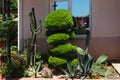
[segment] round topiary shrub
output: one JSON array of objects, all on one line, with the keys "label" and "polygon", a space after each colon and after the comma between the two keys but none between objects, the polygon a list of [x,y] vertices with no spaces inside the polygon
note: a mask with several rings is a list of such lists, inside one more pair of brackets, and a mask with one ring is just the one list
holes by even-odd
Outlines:
[{"label": "round topiary shrub", "polygon": [[66,59],[56,57],[50,56],[48,60],[49,64],[53,65],[54,67],[58,67],[63,65],[67,63]]},{"label": "round topiary shrub", "polygon": [[44,26],[48,29],[58,29],[56,30],[60,29],[65,30],[65,29],[69,29],[69,28],[74,26],[73,18],[72,17],[70,13],[71,12],[69,12],[66,10],[58,10],[51,12],[46,18],[44,24]]},{"label": "round topiary shrub", "polygon": [[68,40],[70,39],[68,38],[70,38],[68,34],[62,33],[58,33],[56,34],[51,35],[47,38],[47,42],[50,44],[55,44],[62,43]]},{"label": "round topiary shrub", "polygon": [[73,53],[76,52],[76,48],[78,48],[70,43],[68,43],[66,44],[58,45],[58,46],[51,49],[50,48],[50,53],[56,55],[65,55],[69,53]]}]

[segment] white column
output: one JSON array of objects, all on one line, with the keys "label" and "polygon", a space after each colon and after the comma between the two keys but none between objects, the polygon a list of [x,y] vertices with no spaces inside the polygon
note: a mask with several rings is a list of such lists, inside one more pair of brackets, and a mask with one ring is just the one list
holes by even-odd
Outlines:
[{"label": "white column", "polygon": [[22,12],[23,5],[22,7],[23,3],[23,0],[18,0],[18,51],[22,51],[23,49],[23,36],[22,23],[23,25],[22,18],[22,14],[23,10]]}]

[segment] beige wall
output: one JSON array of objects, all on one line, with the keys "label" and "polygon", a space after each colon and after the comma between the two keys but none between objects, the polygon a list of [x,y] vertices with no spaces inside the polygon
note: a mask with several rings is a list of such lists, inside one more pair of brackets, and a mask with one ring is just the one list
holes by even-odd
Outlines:
[{"label": "beige wall", "polygon": [[[90,53],[95,56],[99,56],[100,54],[105,53],[109,54],[109,59],[115,60],[120,60],[120,26],[120,0],[91,0],[91,4],[90,15],[91,19],[90,23],[91,31],[91,36],[89,50]],[[37,20],[42,19],[43,22],[45,17],[49,12],[49,0],[23,0],[23,38],[26,39],[30,36],[29,23],[29,19],[28,15],[32,7],[34,7],[36,12],[37,18]],[[46,42],[45,34],[45,30],[43,30],[42,34],[39,35],[38,44],[39,49],[43,51],[44,52],[46,52],[48,46]],[[84,48],[85,42],[85,41],[86,40],[77,38],[71,42],[73,42],[75,44]]]},{"label": "beige wall", "polygon": [[91,10],[91,16],[92,20],[91,27],[91,34],[90,47],[89,51],[95,55],[96,56],[101,55],[99,54],[105,53],[109,54],[109,59],[119,59],[120,61],[120,0],[90,0],[92,1]]},{"label": "beige wall", "polygon": [[95,37],[120,37],[120,0],[92,0],[92,36]]},{"label": "beige wall", "polygon": [[[42,20],[42,24],[43,23],[46,16],[49,12],[49,0],[23,0],[23,38],[26,39],[29,37],[30,37],[30,23],[29,25],[30,21],[29,16],[28,17],[30,10],[31,12],[31,8],[35,8],[36,17],[37,21]],[[44,34],[38,36],[43,37],[44,37]]]}]

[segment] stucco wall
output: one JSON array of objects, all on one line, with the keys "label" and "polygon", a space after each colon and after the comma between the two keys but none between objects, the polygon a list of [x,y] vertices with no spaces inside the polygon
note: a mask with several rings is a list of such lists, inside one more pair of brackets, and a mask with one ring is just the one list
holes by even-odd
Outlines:
[{"label": "stucco wall", "polygon": [[120,0],[92,0],[92,4],[91,7],[92,5],[91,11],[92,9],[92,37],[120,37]]},{"label": "stucco wall", "polygon": [[97,56],[103,53],[105,53],[109,54],[109,59],[116,60],[114,59],[120,60],[120,0],[90,0],[92,1],[91,4],[92,4],[91,7],[91,17],[92,21],[91,26],[91,37],[89,51],[91,53],[95,55],[93,56]]},{"label": "stucco wall", "polygon": [[[19,25],[18,34],[19,32],[18,41],[18,47],[19,45],[18,50],[21,51],[22,51],[25,45],[25,39],[26,41],[29,37],[30,39],[31,33],[30,29],[30,25],[29,22],[30,24],[29,13],[30,13],[32,8],[35,8],[35,11],[37,22],[38,23],[40,19],[42,21],[42,25],[46,16],[50,11],[49,5],[50,6],[49,0],[19,0],[19,11],[18,9],[19,15]],[[47,45],[45,39],[46,41],[45,37],[46,39],[45,34],[45,28],[43,27],[42,33],[41,33],[38,35],[37,36],[38,47],[42,46],[40,45],[44,46],[42,48],[43,51]]]},{"label": "stucco wall", "polygon": [[[103,53],[107,53],[109,55],[109,59],[114,60],[120,60],[120,26],[120,0],[91,0],[90,17],[91,17],[90,21],[91,35],[90,42],[89,51],[92,55],[97,56],[101,55]],[[37,21],[41,19],[44,21],[44,19],[49,12],[49,0],[23,0],[23,34],[23,39],[28,39],[26,38],[30,37],[29,22],[29,17],[28,15],[31,10],[32,7],[34,7],[36,12],[37,20]],[[42,52],[46,52],[48,46],[46,42],[45,31],[45,29],[44,28],[42,34],[39,35],[38,42],[38,47]],[[84,48],[85,42],[85,41],[86,40],[77,38],[71,42],[73,42],[75,44]]]},{"label": "stucco wall", "polygon": [[[29,37],[30,37],[30,26],[29,22],[30,24],[29,13],[31,10],[31,8],[35,8],[35,11],[37,22],[40,20],[42,20],[42,24],[43,23],[46,16],[49,12],[49,0],[23,0],[23,38],[26,39]],[[38,35],[41,37],[44,37],[44,34],[40,34],[42,35]],[[44,33],[44,29],[43,32]]]}]

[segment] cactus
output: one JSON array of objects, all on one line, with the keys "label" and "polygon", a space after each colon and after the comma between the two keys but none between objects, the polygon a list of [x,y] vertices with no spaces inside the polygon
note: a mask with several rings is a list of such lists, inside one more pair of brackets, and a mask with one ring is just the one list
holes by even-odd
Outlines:
[{"label": "cactus", "polygon": [[[35,61],[36,51],[36,42],[37,34],[41,33],[42,29],[42,26],[41,21],[40,19],[38,26],[37,24],[35,14],[34,8],[32,8],[32,10],[29,15],[30,17],[30,29],[32,34],[30,40],[28,44],[29,44],[28,47],[28,51],[31,52],[31,65],[35,65],[36,59]],[[31,47],[31,45],[32,45],[32,46]]]}]

